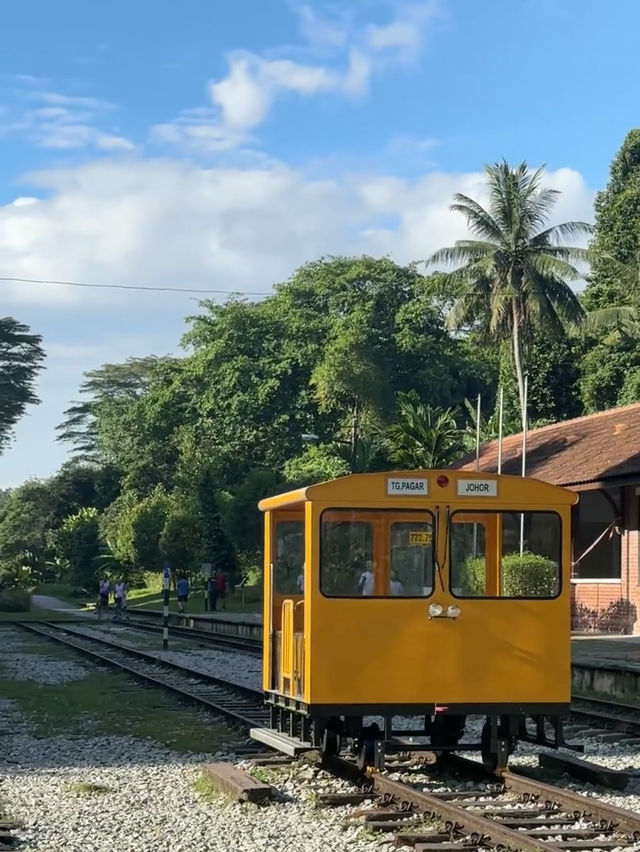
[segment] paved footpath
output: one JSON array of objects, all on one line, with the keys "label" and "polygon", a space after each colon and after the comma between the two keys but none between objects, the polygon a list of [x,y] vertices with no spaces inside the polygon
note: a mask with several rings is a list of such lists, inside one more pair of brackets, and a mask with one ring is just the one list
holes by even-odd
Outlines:
[{"label": "paved footpath", "polygon": [[56,598],[43,595],[31,595],[32,605],[39,608],[64,612],[82,617],[92,617],[93,613],[74,605],[60,600]]}]

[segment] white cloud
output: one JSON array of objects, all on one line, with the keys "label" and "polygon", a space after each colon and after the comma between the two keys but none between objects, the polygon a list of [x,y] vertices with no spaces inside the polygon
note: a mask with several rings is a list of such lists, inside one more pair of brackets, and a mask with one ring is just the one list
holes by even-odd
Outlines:
[{"label": "white cloud", "polygon": [[[147,161],[100,160],[80,167],[46,171],[31,178],[47,195],[43,200],[23,195],[0,208],[0,276],[202,288],[265,293],[305,261],[333,253],[389,255],[401,263],[425,258],[438,248],[466,235],[465,221],[448,210],[452,195],[460,191],[486,202],[484,176],[480,173],[427,173],[410,180],[391,175],[352,175],[339,179],[313,180],[302,172],[276,163],[243,168],[204,168],[165,160]],[[183,316],[196,312],[196,296],[83,289],[1,282],[4,308],[44,335],[44,345],[50,356],[39,383],[42,403],[18,424],[16,446],[0,458],[0,486],[17,483],[30,474],[41,475],[51,472],[63,461],[64,449],[54,443],[54,429],[69,401],[76,398],[82,371],[130,356],[174,351],[184,327]],[[563,191],[554,220],[591,219],[593,194],[579,173],[568,168],[545,174],[545,183]]]},{"label": "white cloud", "polygon": [[[309,4],[293,5],[308,43],[315,50],[313,63],[294,60],[288,55],[268,58],[248,51],[234,51],[227,55],[228,71],[225,77],[209,82],[209,95],[214,110],[204,118],[182,113],[174,120],[155,125],[150,134],[153,141],[209,151],[228,149],[243,142],[249,134],[265,121],[277,99],[288,92],[304,97],[330,93],[343,97],[357,97],[367,94],[373,73],[395,64],[404,64],[416,56],[423,43],[426,31],[440,13],[436,0],[424,0],[416,3],[387,3],[391,16],[385,23],[365,25],[354,21],[354,14],[347,14],[346,7],[330,21],[320,17]],[[291,47],[276,52],[291,54]],[[323,60],[316,59],[319,52]]]},{"label": "white cloud", "polygon": [[[203,168],[164,160],[142,161],[100,161],[73,169],[47,171],[32,179],[49,193],[46,200],[17,200],[0,208],[0,274],[29,278],[255,291],[266,292],[274,282],[286,278],[297,265],[325,254],[366,252],[376,255],[388,253],[401,262],[426,258],[432,251],[465,235],[465,220],[447,209],[454,192],[464,192],[484,202],[487,193],[483,174],[428,173],[414,179],[379,176],[353,175],[345,179],[312,179],[279,163],[243,168]],[[572,218],[591,218],[592,194],[580,174],[567,168],[546,174],[546,183],[563,191],[556,213],[556,221]],[[122,293],[106,291],[91,292],[53,287],[28,287],[17,284],[8,292],[16,302],[121,303]]]},{"label": "white cloud", "polygon": [[340,48],[347,42],[348,32],[344,14],[337,13],[332,19],[323,18],[315,11],[311,5],[306,3],[300,4],[292,3],[292,8],[298,17],[302,34],[311,45],[318,48]]},{"label": "white cloud", "polygon": [[[29,89],[19,91],[17,100],[0,115],[0,135],[11,135],[24,138],[37,147],[55,150],[67,150],[90,148],[106,151],[132,151],[135,147],[132,142],[118,133],[103,127],[104,113],[113,108],[109,102],[91,97],[71,96],[49,91],[33,91]],[[33,106],[34,101],[39,105]]]},{"label": "white cloud", "polygon": [[426,27],[440,16],[440,5],[434,0],[429,0],[425,2],[410,4],[400,7],[391,21],[384,25],[372,24],[366,28],[365,42],[373,52],[389,52],[396,53],[399,58],[407,58],[407,55],[414,55],[423,44]]}]

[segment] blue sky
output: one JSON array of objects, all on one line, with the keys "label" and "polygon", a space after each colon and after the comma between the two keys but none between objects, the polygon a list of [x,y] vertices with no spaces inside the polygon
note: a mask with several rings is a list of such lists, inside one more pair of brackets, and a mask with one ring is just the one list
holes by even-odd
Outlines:
[{"label": "blue sky", "polygon": [[[6,9],[0,37],[0,276],[265,292],[304,261],[327,253],[388,253],[400,261],[416,260],[464,235],[464,224],[446,210],[452,194],[462,190],[483,200],[482,164],[504,157],[548,166],[547,182],[563,191],[556,219],[591,218],[593,193],[605,183],[609,163],[626,132],[638,122],[640,99],[635,58],[640,6],[633,0],[608,5],[594,0],[334,0],[282,0],[97,2],[25,0]],[[83,289],[1,282],[5,313],[18,317],[44,336],[49,361],[40,381],[41,401],[18,426],[14,446],[0,458],[0,487],[54,472],[67,452],[55,442],[54,428],[68,402],[76,397],[83,370],[133,355],[177,351],[184,316],[198,307],[192,296]]]}]

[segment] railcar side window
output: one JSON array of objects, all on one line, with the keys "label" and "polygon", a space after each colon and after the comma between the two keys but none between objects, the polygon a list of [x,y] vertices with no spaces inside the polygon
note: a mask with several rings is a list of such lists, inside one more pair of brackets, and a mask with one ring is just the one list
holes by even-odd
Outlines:
[{"label": "railcar side window", "polygon": [[276,521],[276,529],[274,553],[274,569],[275,591],[281,594],[294,594],[299,593],[298,578],[303,574],[304,558],[304,520],[286,520]]},{"label": "railcar side window", "polygon": [[429,512],[416,512],[331,509],[324,512],[321,519],[321,547],[320,570],[321,592],[327,596],[348,597],[421,597],[431,595],[433,586],[433,515]]},{"label": "railcar side window", "polygon": [[560,586],[561,532],[559,515],[551,512],[478,512],[473,515],[457,512],[451,517],[450,536],[450,583],[452,592],[456,597],[553,598],[559,594]]},{"label": "railcar side window", "polygon": [[332,519],[322,520],[321,543],[321,591],[327,596],[354,596],[362,593],[362,588],[366,582],[368,593],[372,595],[374,565],[373,542],[373,531],[371,523],[359,520],[353,511],[332,512]]}]

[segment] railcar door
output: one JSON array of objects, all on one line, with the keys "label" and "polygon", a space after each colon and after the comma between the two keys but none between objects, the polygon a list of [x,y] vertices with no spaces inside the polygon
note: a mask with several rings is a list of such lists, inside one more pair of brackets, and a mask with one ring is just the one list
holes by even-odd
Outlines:
[{"label": "railcar door", "polygon": [[302,510],[298,512],[284,511],[270,513],[270,558],[268,584],[268,597],[265,614],[269,624],[265,623],[265,633],[269,642],[268,660],[269,666],[266,688],[290,697],[301,698],[304,678],[304,629],[305,585],[304,576],[305,542],[304,515]]}]

